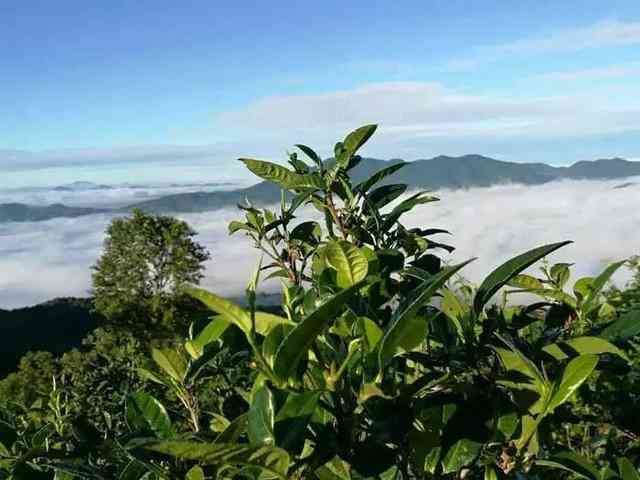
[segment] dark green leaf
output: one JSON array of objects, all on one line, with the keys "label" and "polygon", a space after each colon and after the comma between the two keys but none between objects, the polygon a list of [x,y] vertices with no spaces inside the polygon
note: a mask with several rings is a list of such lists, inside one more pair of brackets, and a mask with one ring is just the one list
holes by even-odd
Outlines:
[{"label": "dark green leaf", "polygon": [[354,189],[356,191],[361,193],[365,193],[378,182],[391,175],[408,164],[405,162],[401,162],[382,169],[375,173],[366,180],[358,184]]},{"label": "dark green leaf", "polygon": [[460,439],[450,448],[442,461],[443,474],[457,473],[463,468],[471,464],[477,457],[481,448],[481,444],[468,439]]},{"label": "dark green leaf", "polygon": [[437,292],[451,277],[472,260],[470,260],[455,266],[446,268],[439,273],[426,280],[414,290],[414,295],[398,307],[392,318],[390,323],[380,343],[379,358],[379,366],[382,370],[391,358],[395,355],[396,350],[413,330],[413,324],[417,321],[416,317],[419,311]]},{"label": "dark green leaf", "polygon": [[601,337],[611,341],[622,341],[634,337],[640,333],[640,309],[632,310],[624,314],[618,319],[604,329],[600,334]]},{"label": "dark green leaf", "polygon": [[379,210],[395,200],[405,192],[407,188],[407,184],[391,184],[387,185],[384,185],[375,189],[367,196],[365,205],[369,208],[373,208]]},{"label": "dark green leaf", "polygon": [[604,339],[596,337],[577,337],[559,343],[547,345],[542,350],[551,355],[557,360],[564,360],[571,356],[587,354],[601,354],[608,353],[617,355],[626,360],[628,359],[625,353]]},{"label": "dark green leaf", "polygon": [[591,374],[595,368],[598,362],[598,358],[596,355],[588,354],[579,356],[569,362],[565,368],[561,377],[555,383],[553,392],[546,411],[550,412],[570,398],[573,394]]},{"label": "dark green leaf", "polygon": [[133,394],[127,398],[126,409],[127,422],[131,430],[135,432],[144,432],[148,431],[152,432],[159,438],[167,439],[174,435],[172,424],[165,407],[155,398],[146,392],[141,391]]},{"label": "dark green leaf", "polygon": [[248,415],[248,433],[251,444],[255,446],[270,445],[275,445],[274,429],[275,411],[273,392],[264,384],[254,394]]},{"label": "dark green leaf", "polygon": [[562,452],[548,459],[542,460],[537,460],[535,464],[539,466],[559,469],[571,472],[583,479],[592,480],[600,480],[600,476],[596,467],[583,457],[572,452]]},{"label": "dark green leaf", "polygon": [[634,466],[627,458],[622,457],[617,459],[618,469],[623,480],[640,480],[640,474],[638,470]]},{"label": "dark green leaf", "polygon": [[600,293],[612,276],[626,261],[620,261],[611,264],[599,275],[593,279],[592,283],[590,283],[588,295],[587,295],[583,304],[583,309],[588,313],[599,306],[597,301]]},{"label": "dark green leaf", "polygon": [[314,311],[302,320],[285,338],[278,349],[275,356],[274,363],[274,372],[282,379],[287,379],[296,369],[301,358],[306,355],[309,348],[318,335],[320,334],[328,322],[334,320],[341,309],[348,300],[358,291],[359,285],[355,285],[331,297]]},{"label": "dark green leaf", "polygon": [[537,261],[554,251],[570,243],[570,241],[566,241],[535,248],[509,260],[497,268],[487,276],[479,288],[474,299],[474,310],[476,314],[480,314],[487,303],[496,292],[510,281],[517,275]]},{"label": "dark green leaf", "polygon": [[191,441],[163,441],[147,445],[146,449],[171,456],[183,460],[200,462],[206,465],[213,465],[219,467],[224,467],[231,465],[257,468],[268,475],[275,475],[260,478],[277,478],[281,480],[288,480],[286,475],[289,464],[289,456],[285,451],[276,447],[268,446],[256,447],[245,444],[210,444]]},{"label": "dark green leaf", "polygon": [[302,393],[290,393],[287,398],[284,404],[277,413],[275,424],[275,434],[277,445],[290,452],[301,453],[304,445],[307,427],[308,423],[316,409],[318,401],[320,397],[320,392],[315,392],[311,391]]}]

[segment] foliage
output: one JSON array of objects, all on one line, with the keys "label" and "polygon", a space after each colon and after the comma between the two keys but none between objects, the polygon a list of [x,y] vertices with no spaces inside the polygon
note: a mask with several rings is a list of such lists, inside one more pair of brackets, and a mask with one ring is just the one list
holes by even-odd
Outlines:
[{"label": "foliage", "polygon": [[168,216],[157,216],[134,209],[132,217],[114,219],[107,228],[103,254],[93,268],[93,285],[94,303],[97,310],[109,319],[125,319],[129,322],[146,324],[163,322],[170,323],[174,317],[176,305],[180,304],[182,287],[189,283],[198,283],[202,277],[203,264],[209,257],[209,253],[193,239],[195,232],[184,222]]},{"label": "foliage", "polygon": [[72,348],[80,346],[84,338],[93,330],[104,323],[104,319],[93,310],[92,304],[89,299],[76,298],[58,298],[38,305],[6,311],[0,309],[0,335],[4,338],[11,338],[11,341],[0,349],[0,376],[4,376],[16,369],[21,357],[29,351],[45,350],[58,355]]},{"label": "foliage", "polygon": [[[634,308],[616,304],[605,287],[620,261],[605,268],[600,275],[571,283],[571,265],[543,263],[540,277],[524,271],[568,242],[559,242],[533,248],[496,267],[476,289],[457,278],[469,261],[450,266],[437,255],[453,248],[433,238],[449,233],[441,229],[404,226],[401,218],[416,207],[439,200],[427,191],[404,195],[407,186],[384,181],[404,166],[395,164],[354,185],[349,173],[361,160],[357,153],[377,128],[372,124],[355,130],[335,146],[334,159],[325,162],[306,145],[289,157],[289,167],[253,159],[242,159],[250,171],[284,189],[278,210],[243,204],[244,219],[230,223],[230,233],[244,232],[263,256],[248,284],[245,307],[191,285],[183,290],[215,315],[205,323],[195,321],[182,341],[156,342],[146,361],[128,363],[140,353],[133,337],[120,346],[119,375],[136,373],[117,394],[103,393],[117,403],[104,406],[109,411],[120,408],[121,428],[101,430],[74,412],[72,394],[54,382],[46,404],[7,413],[1,424],[9,433],[0,448],[0,469],[18,479],[22,467],[56,477],[147,479],[460,479],[608,479],[637,480],[640,429],[635,416],[639,402],[640,316]],[[265,313],[256,306],[257,291],[264,277],[282,279],[282,310],[276,313]],[[540,300],[523,306],[513,302],[523,291]],[[297,218],[309,206],[319,213],[307,221]]]}]

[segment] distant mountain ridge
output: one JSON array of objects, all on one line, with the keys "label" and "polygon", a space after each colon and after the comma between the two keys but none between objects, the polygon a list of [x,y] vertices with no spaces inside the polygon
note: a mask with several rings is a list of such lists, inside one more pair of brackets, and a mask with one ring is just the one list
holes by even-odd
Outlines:
[{"label": "distant mountain ridge", "polygon": [[[387,179],[387,183],[406,183],[411,188],[422,188],[426,189],[484,187],[507,183],[535,185],[563,179],[590,180],[624,178],[640,175],[640,163],[618,158],[581,161],[567,167],[556,167],[541,163],[518,163],[498,160],[480,155],[466,155],[458,157],[442,156],[408,162],[406,166]],[[279,190],[277,186],[268,182],[261,182],[250,187],[225,191],[184,193],[167,195],[154,199],[135,203],[116,210],[70,207],[59,204],[47,206],[33,206],[22,204],[0,204],[0,222],[17,221],[37,221],[60,217],[74,217],[96,213],[124,213],[136,208],[157,213],[183,213],[208,211],[233,206],[247,198],[258,204],[276,202],[279,198]],[[385,160],[366,158],[352,171],[355,181],[360,181],[381,168],[403,161],[399,159]]]}]

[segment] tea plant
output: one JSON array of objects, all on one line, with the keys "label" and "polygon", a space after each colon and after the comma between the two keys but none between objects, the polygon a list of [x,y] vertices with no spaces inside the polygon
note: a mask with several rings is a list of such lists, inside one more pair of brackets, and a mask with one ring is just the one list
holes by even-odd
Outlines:
[{"label": "tea plant", "polygon": [[[597,277],[577,280],[570,292],[570,264],[543,265],[540,279],[522,272],[570,242],[553,243],[531,249],[495,268],[476,288],[458,280],[470,260],[451,265],[438,255],[454,248],[437,240],[446,230],[404,225],[403,216],[421,205],[439,201],[429,192],[406,193],[407,186],[389,182],[402,163],[392,165],[357,183],[351,174],[360,161],[358,151],[377,129],[373,124],[356,129],[335,146],[333,160],[323,160],[305,144],[289,157],[289,167],[253,159],[241,159],[255,175],[282,187],[278,208],[260,208],[249,203],[240,206],[245,217],[229,225],[230,234],[244,233],[261,253],[261,261],[248,283],[246,307],[194,286],[181,290],[216,314],[204,328],[192,327],[183,342],[152,349],[152,363],[137,370],[147,386],[129,395],[126,402],[127,433],[92,440],[70,440],[66,450],[78,466],[75,470],[56,463],[46,448],[29,457],[15,440],[5,443],[0,466],[15,478],[16,459],[47,472],[89,478],[155,479],[314,479],[321,480],[376,479],[515,479],[570,478],[638,480],[638,429],[617,401],[638,405],[638,347],[634,339],[640,332],[640,313],[634,308],[617,310],[603,289],[620,263],[613,263]],[[261,283],[271,277],[283,282],[280,314],[262,312],[255,303]],[[65,435],[63,416],[56,416],[46,437]],[[526,306],[513,303],[521,291],[542,299]],[[299,218],[311,207],[319,213],[310,219]]]}]

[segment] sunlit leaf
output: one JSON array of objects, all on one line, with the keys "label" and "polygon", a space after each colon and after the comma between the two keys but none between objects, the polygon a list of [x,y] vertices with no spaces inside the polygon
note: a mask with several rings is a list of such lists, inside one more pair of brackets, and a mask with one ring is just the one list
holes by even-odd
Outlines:
[{"label": "sunlit leaf", "polygon": [[275,410],[273,393],[265,384],[255,392],[248,414],[248,433],[251,444],[256,446],[269,445],[275,445],[275,440],[274,432]]},{"label": "sunlit leaf", "polygon": [[153,347],[152,352],[152,358],[161,369],[170,377],[179,382],[184,381],[187,371],[187,361],[182,355],[175,350],[168,348],[158,349]]},{"label": "sunlit leaf", "polygon": [[174,434],[172,423],[164,406],[155,398],[151,395],[143,391],[139,391],[129,396],[126,403],[126,416],[129,427],[135,432],[143,432],[150,431],[160,438],[171,438]]},{"label": "sunlit leaf", "polygon": [[344,240],[330,242],[326,245],[325,254],[325,259],[329,266],[337,271],[337,283],[339,287],[344,288],[350,287],[361,281],[366,277],[368,269],[368,260],[358,247]]},{"label": "sunlit leaf", "polygon": [[442,462],[443,474],[455,473],[460,471],[464,467],[470,465],[477,457],[480,451],[481,444],[468,439],[460,439],[448,450]]},{"label": "sunlit leaf", "polygon": [[608,353],[616,355],[628,361],[628,359],[625,353],[604,339],[596,337],[577,337],[565,341],[545,346],[542,350],[551,355],[557,360],[565,360],[571,356],[587,354],[601,354]]},{"label": "sunlit leaf", "polygon": [[573,394],[591,374],[599,361],[597,355],[588,354],[579,356],[569,362],[565,368],[560,379],[555,382],[553,392],[549,403],[547,409],[550,412],[570,398]]}]

